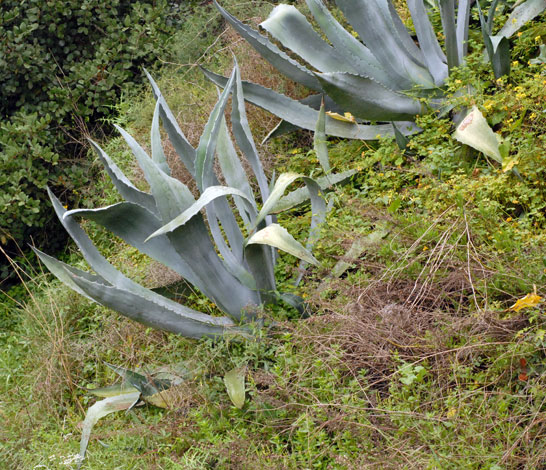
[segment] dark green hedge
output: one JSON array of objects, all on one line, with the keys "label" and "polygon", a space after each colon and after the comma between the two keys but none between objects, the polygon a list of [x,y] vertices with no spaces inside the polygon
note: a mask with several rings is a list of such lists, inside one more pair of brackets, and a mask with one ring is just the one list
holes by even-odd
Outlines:
[{"label": "dark green hedge", "polygon": [[167,57],[169,42],[190,12],[191,2],[184,1],[150,0],[129,1],[118,0],[2,0],[0,7],[0,241],[5,248],[15,241],[20,244],[32,234],[39,239],[44,235],[51,213],[44,192],[45,185],[51,185],[68,200],[73,187],[81,187],[88,177],[84,159],[78,157],[85,154],[82,145],[84,132],[91,131],[95,136],[117,101],[121,90],[129,83],[142,81],[142,67],[158,63],[158,57]]}]

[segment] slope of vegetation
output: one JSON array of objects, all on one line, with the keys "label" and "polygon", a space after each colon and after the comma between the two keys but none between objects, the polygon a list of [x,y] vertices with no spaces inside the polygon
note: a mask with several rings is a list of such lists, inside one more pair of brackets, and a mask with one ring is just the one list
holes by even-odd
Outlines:
[{"label": "slope of vegetation", "polygon": [[[0,305],[0,417],[0,461],[10,469],[75,469],[84,411],[94,402],[86,390],[117,380],[105,362],[143,371],[184,363],[195,373],[173,396],[169,409],[147,406],[103,418],[94,429],[83,469],[488,469],[538,469],[546,466],[546,324],[543,298],[546,294],[546,114],[546,68],[536,59],[546,31],[544,17],[527,24],[512,40],[511,76],[496,81],[478,46],[481,35],[470,32],[476,46],[465,64],[449,76],[448,96],[454,104],[478,107],[507,147],[504,167],[454,140],[452,120],[425,113],[416,119],[423,132],[412,136],[403,151],[392,137],[370,142],[328,139],[329,158],[334,171],[359,170],[349,183],[337,189],[315,252],[323,267],[306,269],[297,293],[307,300],[314,314],[303,318],[295,309],[266,306],[264,318],[278,322],[273,330],[257,329],[255,339],[189,340],[143,327],[68,290],[32,260],[24,267],[31,277],[14,265],[25,284],[11,290]],[[218,94],[193,63],[228,74],[235,52],[243,77],[300,98],[302,90],[276,73],[230,29],[209,30],[219,17],[208,4],[196,9],[192,24],[174,42],[181,65],[165,64],[158,82],[189,141],[195,146]],[[179,277],[88,222],[85,228],[107,258],[132,278],[152,288],[172,286]],[[310,133],[300,132],[270,141],[258,148],[268,175],[289,171],[320,176],[320,169]],[[155,101],[148,90],[118,105],[117,121],[145,145],[148,141]],[[116,163],[143,189],[147,184],[132,164],[128,150],[119,137],[102,142]],[[246,368],[246,400],[242,410],[232,405],[222,378],[233,368]],[[256,25],[272,9],[267,3],[222,2],[230,11]],[[304,241],[311,214],[304,206],[280,217],[280,223]],[[259,142],[278,121],[260,109],[248,106],[250,126]],[[110,182],[102,176],[84,191],[103,206],[118,201]],[[275,275],[287,291],[298,271],[296,258],[282,253]],[[193,291],[188,302],[199,311],[216,313],[215,305]],[[77,249],[70,247],[61,258],[86,270]],[[475,90],[471,96],[457,93],[470,85]],[[167,158],[174,162],[174,152],[167,146]],[[177,178],[188,177],[180,167]]]}]

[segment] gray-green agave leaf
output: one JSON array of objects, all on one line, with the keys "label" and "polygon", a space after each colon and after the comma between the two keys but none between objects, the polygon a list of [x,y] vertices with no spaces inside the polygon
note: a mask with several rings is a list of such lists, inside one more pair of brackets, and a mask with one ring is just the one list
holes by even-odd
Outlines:
[{"label": "gray-green agave leaf", "polygon": [[[86,272],[67,265],[37,250],[37,254],[52,273],[73,290],[140,323],[191,338],[212,337],[229,334],[250,335],[250,329],[236,323],[254,318],[262,303],[277,300],[274,270],[277,257],[276,249],[284,250],[314,264],[318,261],[309,253],[317,233],[316,229],[324,218],[327,208],[321,191],[347,176],[328,173],[321,182],[297,175],[281,176],[272,188],[265,176],[248,123],[244,105],[243,86],[236,61],[233,72],[223,84],[224,89],[205,127],[197,149],[190,145],[175,120],[156,83],[149,77],[157,100],[150,133],[152,156],[124,129],[118,128],[142,170],[149,186],[150,193],[137,189],[100,147],[92,143],[107,172],[124,201],[103,208],[66,210],[50,190],[49,195],[58,218],[77,245],[93,272]],[[131,280],[109,262],[99,251],[79,224],[80,219],[92,220],[142,252],[169,267],[211,300],[227,316],[214,316],[197,311]],[[270,214],[282,199],[285,188],[297,178],[302,178],[306,185],[307,194],[287,195],[289,201],[284,207],[310,200],[313,213],[310,237],[305,248],[283,229],[274,223],[275,216]],[[165,155],[159,127],[162,123],[180,159],[194,177],[199,193],[197,200],[185,184],[173,177]],[[329,171],[324,129],[326,119],[323,112],[310,109],[318,120],[317,133],[322,142],[316,142],[323,168]],[[236,143],[251,167],[251,174],[247,174],[226,126],[225,110],[229,95],[233,96],[231,119]],[[253,176],[258,183],[261,198],[256,199],[250,183]],[[134,383],[129,381],[146,396],[151,395]],[[215,173],[215,166],[220,168],[221,176]],[[220,185],[219,180],[227,181],[228,186]]]},{"label": "gray-green agave leaf", "polygon": [[[306,65],[296,62],[278,48],[271,40],[244,24],[224,9],[214,0],[215,5],[224,17],[262,56],[287,77],[306,86],[319,94],[297,101],[255,84],[243,82],[242,86],[247,100],[283,119],[267,138],[300,128],[314,130],[319,107],[316,103],[324,93],[330,99],[325,101],[327,111],[352,113],[358,120],[353,124],[326,118],[325,134],[354,139],[372,140],[382,136],[395,134],[393,126],[382,122],[391,122],[404,135],[419,131],[415,125],[411,126],[405,121],[412,121],[427,108],[442,110],[446,98],[444,85],[450,70],[463,64],[468,50],[468,34],[472,0],[439,0],[435,2],[420,0],[406,0],[414,24],[417,43],[404,25],[391,0],[335,0],[353,31],[348,32],[328,10],[322,0],[306,0],[307,6],[320,30],[316,30],[312,23],[292,5],[278,4],[260,26],[285,48],[299,57]],[[515,8],[507,23],[496,36],[491,36],[492,12],[484,40],[496,77],[508,73],[510,63],[508,38],[527,21],[546,9],[546,0],[528,0]],[[443,50],[429,17],[429,11],[438,9],[440,14],[444,39]],[[227,78],[205,71],[206,77],[221,87],[226,86]],[[423,107],[422,98],[428,102]]]}]

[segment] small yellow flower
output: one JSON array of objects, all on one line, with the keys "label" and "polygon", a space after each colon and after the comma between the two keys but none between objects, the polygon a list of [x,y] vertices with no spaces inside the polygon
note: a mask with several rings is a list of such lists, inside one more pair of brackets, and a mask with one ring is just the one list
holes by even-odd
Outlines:
[{"label": "small yellow flower", "polygon": [[536,41],[537,43],[541,41],[541,36],[539,35],[535,37],[534,39],[535,43]]},{"label": "small yellow flower", "polygon": [[512,217],[509,217],[505,219],[507,223],[508,222],[511,222],[513,220]]}]

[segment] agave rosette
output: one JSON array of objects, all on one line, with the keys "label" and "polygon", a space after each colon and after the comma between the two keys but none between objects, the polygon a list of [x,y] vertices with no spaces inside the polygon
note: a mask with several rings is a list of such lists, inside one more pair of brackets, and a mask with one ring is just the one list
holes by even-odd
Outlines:
[{"label": "agave rosette", "polygon": [[[441,0],[427,7],[424,0],[407,0],[407,6],[413,21],[417,43],[405,26],[390,0],[336,0],[337,5],[352,28],[352,33],[345,29],[329,11],[321,0],[306,0],[307,5],[321,32],[316,31],[307,18],[292,5],[281,4],[275,7],[269,17],[259,25],[285,48],[299,57],[302,61],[295,60],[266,37],[243,23],[220,6],[215,0],[215,5],[228,23],[259,53],[285,76],[317,93],[298,102],[254,83],[244,83],[245,99],[282,118],[281,123],[270,133],[271,137],[299,128],[312,129],[324,94],[327,110],[343,115],[348,112],[358,119],[357,124],[326,117],[326,134],[367,140],[396,133],[395,129],[406,135],[416,131],[414,118],[428,108],[441,108],[444,101],[443,85],[451,69],[462,64],[466,55],[471,0]],[[484,38],[496,73],[507,73],[509,62],[508,38],[527,21],[546,9],[546,0],[528,0],[515,9],[502,30],[495,36],[490,36],[496,3],[495,1],[484,30]],[[429,18],[430,8],[439,8],[445,41],[442,48]],[[221,86],[226,86],[227,78],[205,70],[206,77]]]},{"label": "agave rosette", "polygon": [[[151,130],[151,157],[124,129],[118,129],[132,151],[150,187],[149,193],[136,188],[97,143],[92,144],[111,179],[124,201],[104,208],[66,210],[53,194],[49,193],[55,210],[63,225],[78,246],[94,273],[82,271],[35,250],[42,261],[60,280],[79,293],[132,319],[155,328],[195,338],[221,335],[226,333],[247,334],[248,330],[237,325],[243,320],[251,321],[262,304],[283,297],[276,290],[274,271],[277,248],[286,251],[309,263],[318,263],[311,253],[313,236],[305,247],[275,222],[274,213],[301,203],[310,198],[313,215],[311,227],[316,227],[325,216],[326,204],[321,193],[323,189],[352,175],[353,171],[328,175],[317,180],[294,174],[282,174],[271,188],[265,176],[247,120],[239,71],[236,63],[233,72],[209,118],[197,148],[192,147],[182,132],[155,82],[148,74],[157,100]],[[163,296],[132,281],[107,261],[93,244],[78,222],[82,218],[94,221],[142,252],[173,270],[216,304],[227,316],[220,317],[205,314]],[[159,124],[160,120],[181,161],[195,180],[200,195],[196,200],[185,184],[172,177],[162,146]],[[256,197],[226,125],[224,114],[229,94],[233,95],[231,115],[232,129],[237,145],[249,163],[260,194]],[[286,188],[298,179],[304,180],[307,193],[297,190],[284,195]],[[217,158],[225,186],[220,185],[213,166]]]}]

